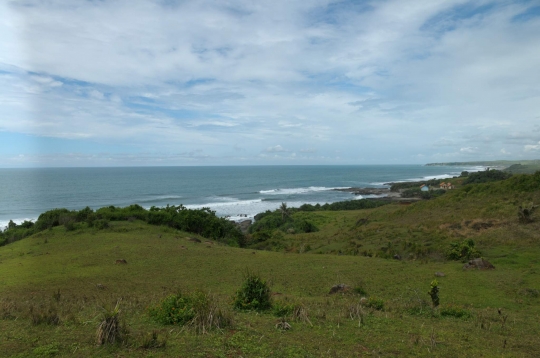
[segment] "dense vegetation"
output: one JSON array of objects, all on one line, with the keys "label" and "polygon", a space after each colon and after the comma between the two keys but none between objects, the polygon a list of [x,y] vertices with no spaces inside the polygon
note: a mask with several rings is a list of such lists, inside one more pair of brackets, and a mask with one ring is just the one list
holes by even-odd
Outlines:
[{"label": "dense vegetation", "polygon": [[468,174],[467,178],[463,183],[463,185],[470,184],[476,184],[492,182],[505,180],[511,177],[513,174],[498,170],[489,170],[484,171],[476,172]]},{"label": "dense vegetation", "polygon": [[200,235],[204,237],[226,243],[233,246],[243,246],[245,242],[245,237],[233,223],[223,218],[217,217],[214,212],[207,208],[197,209],[188,209],[181,205],[177,206],[167,206],[163,208],[151,207],[148,211],[139,205],[135,204],[123,208],[112,206],[101,208],[95,211],[88,207],[81,210],[54,209],[41,214],[35,223],[26,221],[17,226],[11,220],[6,231],[0,233],[0,245],[10,243],[39,232],[61,225],[65,226],[66,230],[71,231],[88,227],[100,230],[109,227],[110,221],[141,220],[151,225],[166,226],[179,230]]}]

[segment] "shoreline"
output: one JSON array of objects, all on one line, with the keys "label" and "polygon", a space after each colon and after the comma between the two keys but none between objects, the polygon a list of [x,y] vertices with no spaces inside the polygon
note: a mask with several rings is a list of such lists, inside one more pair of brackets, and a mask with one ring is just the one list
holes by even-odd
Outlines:
[{"label": "shoreline", "polygon": [[333,190],[344,192],[349,192],[356,196],[361,196],[368,195],[376,197],[364,197],[359,200],[375,200],[379,201],[402,202],[414,202],[423,200],[424,199],[414,197],[410,198],[404,198],[401,196],[401,192],[394,192],[389,189],[391,188],[348,188],[344,189],[335,189]]}]

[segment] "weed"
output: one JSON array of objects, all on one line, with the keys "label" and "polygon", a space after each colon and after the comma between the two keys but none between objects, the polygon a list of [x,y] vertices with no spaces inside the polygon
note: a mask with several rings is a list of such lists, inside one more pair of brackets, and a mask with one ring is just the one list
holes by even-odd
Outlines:
[{"label": "weed", "polygon": [[57,343],[53,343],[34,348],[32,352],[34,356],[41,357],[47,357],[54,356],[60,352],[59,348]]},{"label": "weed", "polygon": [[540,290],[531,288],[525,288],[521,290],[520,290],[519,294],[526,297],[536,298],[540,297]]},{"label": "weed", "polygon": [[384,309],[384,300],[376,298],[377,297],[370,297],[362,304],[365,306],[369,308],[375,309],[380,311]]},{"label": "weed", "polygon": [[227,312],[222,310],[217,303],[217,300],[209,294],[201,292],[198,292],[194,295],[198,298],[194,300],[193,299],[192,304],[194,315],[193,319],[189,323],[189,327],[199,334],[204,334],[213,329],[222,329],[228,326],[232,325],[232,316]]},{"label": "weed", "polygon": [[42,307],[38,308],[34,308],[34,306],[31,306],[30,309],[31,322],[35,325],[45,324],[50,325],[60,325],[60,318],[56,309],[52,306],[47,309]]},{"label": "weed", "polygon": [[281,318],[277,324],[276,323],[275,328],[281,330],[285,331],[286,330],[290,330],[292,327],[289,323],[285,321],[285,318]]},{"label": "weed", "polygon": [[258,275],[248,270],[246,270],[244,281],[241,287],[236,293],[233,304],[234,308],[242,310],[252,310],[261,311],[269,309],[273,306],[272,305],[269,284]]},{"label": "weed", "polygon": [[286,304],[279,302],[278,302],[273,305],[272,310],[272,314],[275,316],[280,317],[284,317],[288,316],[293,313],[294,308],[295,308],[293,304]]},{"label": "weed", "polygon": [[532,217],[532,215],[538,206],[539,205],[534,205],[532,202],[527,204],[523,204],[523,206],[519,206],[518,209],[518,218],[520,223],[530,223],[534,221]]},{"label": "weed", "polygon": [[356,320],[357,318],[359,322],[358,325],[359,327],[363,325],[364,323],[364,319],[365,313],[363,309],[361,304],[354,304],[356,305],[351,305],[347,307],[347,314],[351,320]]},{"label": "weed", "polygon": [[430,291],[428,291],[428,293],[430,296],[432,300],[433,307],[437,307],[439,304],[439,294],[438,281],[436,280],[434,280],[431,282]]},{"label": "weed", "polygon": [[443,317],[452,317],[456,318],[465,319],[469,318],[473,315],[467,310],[460,307],[454,306],[448,306],[440,309],[440,315]]},{"label": "weed", "polygon": [[292,319],[298,322],[307,323],[311,325],[313,325],[310,320],[309,317],[309,313],[308,309],[304,304],[300,303],[295,305],[293,310],[291,314]]},{"label": "weed", "polygon": [[16,316],[13,314],[17,307],[15,303],[16,302],[4,300],[0,302],[0,319],[7,320],[11,320],[16,319]]},{"label": "weed", "polygon": [[368,294],[365,288],[364,282],[361,279],[353,289],[353,292],[356,294],[364,296],[367,296]]},{"label": "weed", "polygon": [[58,288],[57,292],[53,293],[53,299],[57,302],[59,302],[61,298],[60,288],[59,290]]},{"label": "weed", "polygon": [[164,338],[160,340],[158,332],[154,330],[153,332],[144,336],[143,336],[140,348],[145,349],[151,349],[164,348],[166,345],[167,340],[168,339]]}]

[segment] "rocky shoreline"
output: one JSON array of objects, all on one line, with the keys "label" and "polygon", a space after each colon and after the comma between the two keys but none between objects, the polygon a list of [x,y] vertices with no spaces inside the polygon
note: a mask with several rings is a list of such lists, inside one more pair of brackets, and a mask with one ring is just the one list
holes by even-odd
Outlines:
[{"label": "rocky shoreline", "polygon": [[344,189],[335,189],[333,190],[344,192],[349,192],[355,196],[360,195],[375,195],[379,197],[371,198],[364,198],[367,200],[392,201],[401,202],[411,202],[423,200],[419,198],[403,198],[400,191],[396,192],[391,191],[390,188],[346,188]]}]

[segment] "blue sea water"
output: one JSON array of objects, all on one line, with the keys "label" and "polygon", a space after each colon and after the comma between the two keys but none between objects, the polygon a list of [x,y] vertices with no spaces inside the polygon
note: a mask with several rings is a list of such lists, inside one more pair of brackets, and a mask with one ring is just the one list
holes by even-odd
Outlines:
[{"label": "blue sea water", "polygon": [[0,169],[0,228],[4,228],[9,220],[19,223],[25,220],[36,220],[41,213],[54,208],[81,209],[88,206],[94,209],[106,206],[123,206],[138,204],[146,208],[153,206],[177,205],[182,204],[189,208],[209,207],[221,216],[228,216],[235,220],[246,217],[251,218],[259,212],[276,209],[283,201],[290,207],[297,207],[305,203],[320,204],[361,198],[349,193],[331,190],[337,188],[360,187],[382,187],[388,182],[452,177],[464,170],[474,171],[482,168],[409,165],[366,165],[362,166],[264,166],[204,167],[129,167],[107,168],[50,168]]}]

